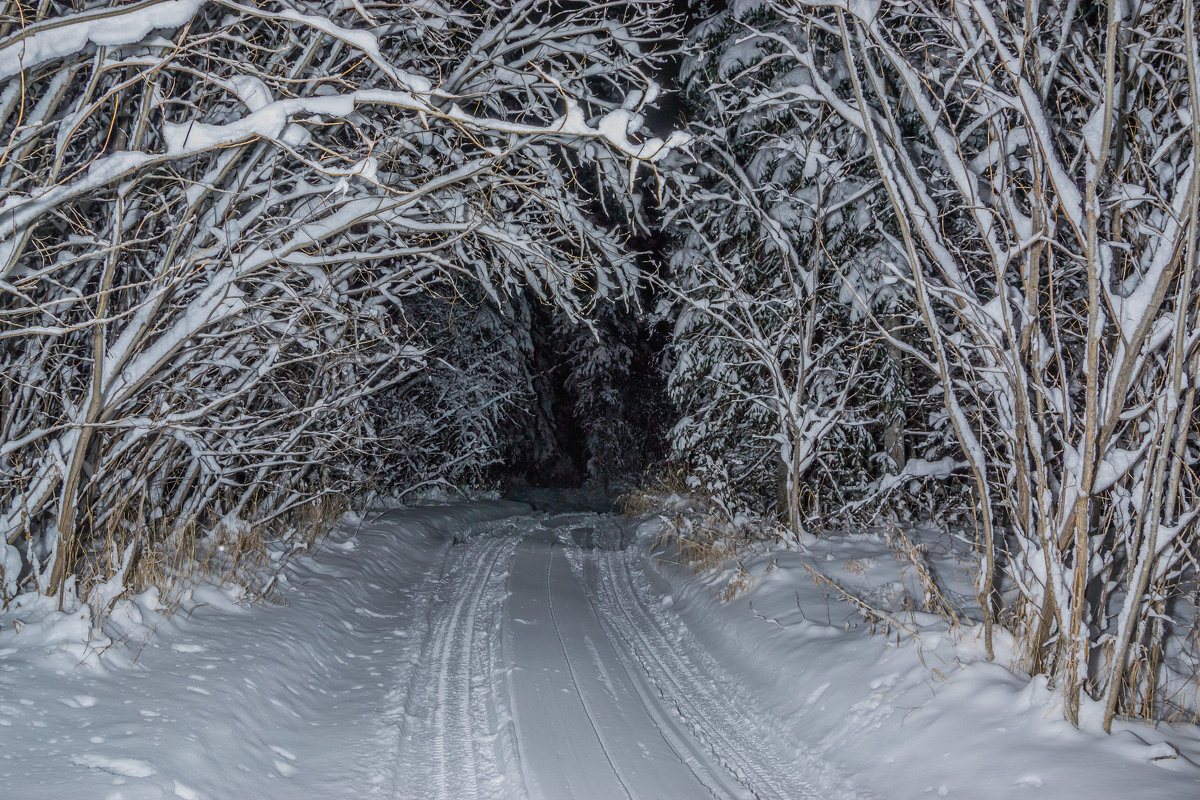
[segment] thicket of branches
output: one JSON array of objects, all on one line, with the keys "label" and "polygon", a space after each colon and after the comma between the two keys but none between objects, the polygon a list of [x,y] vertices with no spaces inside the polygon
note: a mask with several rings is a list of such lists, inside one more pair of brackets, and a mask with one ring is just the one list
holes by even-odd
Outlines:
[{"label": "thicket of branches", "polygon": [[659,91],[650,76],[667,21],[654,0],[618,4],[493,0],[463,3],[253,2],[190,0],[9,3],[0,27],[0,360],[0,525],[6,595],[23,584],[53,595],[105,561],[126,566],[161,546],[226,521],[271,525],[329,494],[355,492],[386,469],[392,481],[457,479],[497,458],[496,425],[515,382],[510,332],[495,314],[524,292],[578,320],[598,298],[622,296],[638,278],[620,237],[590,211],[603,200],[612,218],[639,213],[629,195],[636,168],[659,160],[670,143],[640,137],[643,108]]},{"label": "thicket of branches", "polygon": [[799,532],[814,518],[857,499],[878,476],[905,467],[908,457],[902,437],[906,402],[913,392],[899,352],[875,334],[870,313],[893,321],[904,309],[900,297],[887,285],[879,262],[891,252],[874,228],[887,200],[871,173],[862,133],[822,107],[793,103],[789,94],[804,79],[778,52],[778,41],[793,42],[800,33],[788,19],[755,9],[717,13],[691,30],[682,80],[695,141],[684,169],[689,179],[668,217],[677,237],[667,289],[675,320],[671,393],[682,415],[673,432],[673,447],[697,481],[729,512],[753,496]]},{"label": "thicket of branches", "polygon": [[[645,139],[643,112],[659,95],[652,76],[673,26],[659,0],[618,3],[534,0],[402,3],[204,0],[73,3],[6,4],[0,37],[0,591],[64,592],[219,526],[279,526],[323,500],[369,487],[478,482],[523,436],[532,462],[549,462],[548,392],[572,406],[594,478],[632,466],[647,403],[617,386],[645,382],[630,346],[650,324],[617,311],[642,278],[617,219],[644,226],[636,180],[687,138]],[[1200,375],[1200,68],[1194,3],[825,2],[758,0],[699,15],[682,75],[697,141],[671,168],[677,181],[663,229],[676,235],[660,318],[674,323],[670,392],[681,414],[671,434],[676,460],[732,514],[748,503],[771,509],[797,533],[814,519],[876,508],[918,514],[955,502],[980,535],[980,601],[989,649],[995,625],[1014,632],[1028,670],[1053,677],[1075,722],[1082,692],[1105,700],[1108,715],[1155,711],[1159,656],[1183,575],[1196,567],[1200,440],[1195,392]],[[547,367],[546,332],[566,365]]]},{"label": "thicket of branches", "polygon": [[[858,505],[911,488],[908,476],[940,474],[967,479],[980,540],[980,591],[989,648],[995,624],[1015,632],[1028,670],[1050,675],[1063,692],[1067,717],[1077,722],[1081,692],[1105,700],[1108,725],[1115,713],[1154,713],[1160,653],[1182,575],[1196,566],[1200,439],[1194,402],[1200,364],[1197,212],[1200,208],[1200,67],[1194,3],[922,2],[736,3],[693,33],[690,83],[703,124],[696,162],[684,167],[701,188],[694,202],[683,198],[676,216],[688,226],[676,258],[682,324],[675,392],[694,408],[678,439],[683,459],[711,433],[723,438],[701,455],[741,466],[761,463],[759,485],[769,481],[770,458],[783,461],[786,519],[799,528],[798,482],[821,483],[832,462],[872,461],[882,466],[859,493]],[[901,401],[902,436],[889,439],[888,397]],[[884,364],[911,375],[908,392],[891,393]],[[883,344],[885,356],[868,369],[870,348]]]}]

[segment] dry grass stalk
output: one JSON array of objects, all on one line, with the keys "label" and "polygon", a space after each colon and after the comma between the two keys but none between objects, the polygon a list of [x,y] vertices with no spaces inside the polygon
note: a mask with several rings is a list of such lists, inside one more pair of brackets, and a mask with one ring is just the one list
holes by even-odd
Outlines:
[{"label": "dry grass stalk", "polygon": [[753,584],[753,577],[744,567],[740,560],[737,565],[738,570],[736,576],[732,579],[720,590],[719,595],[723,602],[727,602],[734,599],[741,594],[749,590]]},{"label": "dry grass stalk", "polygon": [[620,498],[618,506],[627,517],[656,513],[662,524],[654,543],[655,549],[674,550],[680,563],[698,574],[716,572],[726,567],[731,561],[737,563],[737,571],[733,578],[719,590],[719,597],[726,602],[749,590],[753,583],[753,577],[739,560],[743,555],[764,542],[777,540],[780,532],[764,520],[740,524],[729,519],[710,498],[697,493],[686,485],[685,472],[681,470],[669,470],[662,473],[644,488],[635,490]]},{"label": "dry grass stalk", "polygon": [[852,574],[863,575],[870,569],[877,565],[874,558],[868,557],[851,557],[845,563],[844,570]]},{"label": "dry grass stalk", "polygon": [[907,565],[913,568],[923,592],[921,607],[926,612],[935,614],[949,621],[953,627],[962,627],[963,620],[945,596],[938,584],[928,561],[928,553],[925,545],[913,543],[901,528],[893,524],[888,529],[886,540],[889,546],[897,555],[901,568],[902,578]]},{"label": "dry grass stalk", "polygon": [[634,517],[660,511],[664,505],[664,498],[673,497],[692,497],[695,491],[686,485],[686,471],[681,468],[661,470],[644,485],[618,497],[616,505],[620,512],[627,517]]},{"label": "dry grass stalk", "polygon": [[890,634],[893,628],[904,632],[920,642],[920,636],[913,630],[888,613],[875,607],[830,576],[801,559],[800,564],[812,577],[815,585],[832,591],[856,608],[860,614],[868,624],[872,633],[876,632],[876,626],[883,624],[883,632],[885,636]]},{"label": "dry grass stalk", "polygon": [[[347,497],[335,494],[323,494],[263,523],[216,521],[205,524],[196,519],[170,520],[160,517],[147,519],[141,514],[143,506],[128,506],[108,515],[94,546],[80,559],[86,567],[80,593],[87,598],[96,587],[120,573],[123,555],[130,544],[136,542],[133,557],[124,576],[125,594],[138,594],[153,587],[159,589],[160,611],[167,615],[174,613],[187,590],[203,579],[225,586],[241,586],[245,591],[244,597],[251,602],[280,600],[274,591],[277,576],[288,558],[271,560],[267,543],[282,540],[288,542],[287,556],[314,550],[318,541],[329,532],[348,507]],[[246,513],[252,519],[256,518],[258,509],[251,504]],[[95,609],[101,616],[110,609]]]}]

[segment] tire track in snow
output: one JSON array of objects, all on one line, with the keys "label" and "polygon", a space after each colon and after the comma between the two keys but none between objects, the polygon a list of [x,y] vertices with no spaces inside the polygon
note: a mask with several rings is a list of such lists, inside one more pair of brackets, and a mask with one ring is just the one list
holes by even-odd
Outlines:
[{"label": "tire track in snow", "polygon": [[[661,616],[655,615],[637,591],[625,552],[597,552],[594,558],[583,558],[585,580],[589,561],[596,568],[596,579],[588,582],[595,586],[599,615],[616,646],[637,664],[643,677],[677,720],[663,719],[664,727],[685,726],[685,732],[705,745],[715,759],[756,799],[781,798],[785,800],[820,800],[823,796],[796,774],[796,765],[780,757],[768,739],[728,699],[730,682],[722,690],[719,672],[710,664],[696,665],[704,660],[705,651],[686,634],[679,619],[668,626]],[[747,758],[743,753],[754,753],[756,758]]]},{"label": "tire track in snow", "polygon": [[[710,751],[681,721],[664,707],[662,696],[649,681],[642,663],[627,650],[628,644],[626,638],[617,633],[611,619],[601,612],[593,594],[589,593],[589,604],[600,623],[610,643],[621,656],[620,667],[641,700],[643,705],[657,723],[659,736],[674,755],[717,800],[724,798],[745,798],[753,796],[723,764],[713,764]],[[594,580],[595,564],[588,566],[581,555],[578,563],[573,564],[582,583],[587,587],[589,571]]]},{"label": "tire track in snow", "polygon": [[496,723],[497,686],[495,679],[497,650],[495,641],[503,608],[505,571],[499,565],[510,563],[519,539],[488,535],[449,549],[447,557],[456,563],[446,570],[436,592],[439,596],[431,608],[431,627],[410,682],[404,710],[398,758],[393,771],[396,798],[448,797],[479,800],[500,795],[506,778]]},{"label": "tire track in snow", "polygon": [[[753,797],[714,761],[712,754],[669,714],[641,676],[640,666],[631,666],[596,609],[594,586],[583,580],[575,562],[591,563],[598,557],[595,549],[575,547],[576,541],[596,542],[575,514],[565,526],[561,517],[535,529],[517,551],[510,587],[509,608],[512,625],[505,629],[511,641],[505,662],[512,665],[510,693],[526,791],[534,798],[614,800],[625,795],[636,800],[691,800]],[[587,522],[598,525],[606,519],[594,516]]]},{"label": "tire track in snow", "polygon": [[634,800],[627,784],[613,760],[612,756],[597,726],[594,714],[590,708],[585,693],[581,690],[577,671],[568,652],[558,620],[554,610],[553,594],[551,577],[556,546],[552,544],[548,549],[546,572],[546,597],[551,619],[561,647],[562,653],[567,665],[573,688],[587,717],[593,733],[608,764],[625,795],[630,800]]},{"label": "tire track in snow", "polygon": [[[796,757],[743,703],[720,663],[687,631],[680,617],[655,603],[659,596],[636,570],[637,555],[578,547],[581,520],[575,514],[566,526],[553,518],[506,520],[460,546],[449,547],[427,603],[427,626],[418,657],[396,697],[396,744],[390,797],[466,800],[527,797],[649,800],[662,797],[801,800],[845,796],[809,757]],[[597,530],[608,518],[596,517]]]}]

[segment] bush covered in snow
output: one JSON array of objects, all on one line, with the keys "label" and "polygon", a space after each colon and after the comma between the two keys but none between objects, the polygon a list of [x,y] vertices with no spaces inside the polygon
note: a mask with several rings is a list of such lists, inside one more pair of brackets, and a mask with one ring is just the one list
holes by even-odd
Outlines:
[{"label": "bush covered in snow", "polygon": [[154,0],[130,4],[102,2],[14,5],[0,23],[0,186],[0,525],[6,595],[21,581],[51,594],[133,542],[133,559],[228,518],[268,527],[325,496],[358,491],[387,467],[393,481],[456,480],[497,458],[496,426],[513,391],[512,340],[491,311],[526,293],[575,320],[597,299],[626,294],[639,274],[620,238],[590,210],[602,197],[614,213],[637,213],[627,195],[639,165],[651,167],[675,143],[641,136],[643,111],[660,91],[650,76],[667,22],[657,2],[548,4],[533,0],[403,4]]},{"label": "bush covered in snow", "polygon": [[782,474],[781,508],[798,530],[804,486],[828,498],[832,464],[886,464],[855,489],[859,508],[875,492],[903,498],[919,478],[965,478],[971,490],[969,509],[980,538],[980,595],[990,650],[994,624],[1016,632],[1025,669],[1053,677],[1075,721],[1082,691],[1106,700],[1108,725],[1116,711],[1155,713],[1162,646],[1184,576],[1196,566],[1200,444],[1195,403],[1200,370],[1197,232],[1200,207],[1200,73],[1194,3],[1081,6],[1076,4],[775,2],[735,2],[695,28],[685,80],[699,112],[697,158],[684,166],[696,189],[678,205],[676,392],[688,414],[676,429],[677,454],[713,492],[747,481],[763,490]]}]

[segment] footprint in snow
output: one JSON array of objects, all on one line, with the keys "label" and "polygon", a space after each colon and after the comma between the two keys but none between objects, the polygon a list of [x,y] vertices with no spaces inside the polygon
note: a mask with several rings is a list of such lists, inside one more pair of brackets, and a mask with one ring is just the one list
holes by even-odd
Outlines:
[{"label": "footprint in snow", "polygon": [[295,761],[296,757],[293,753],[281,747],[274,745],[269,745],[269,748],[278,755],[281,756],[289,761]]},{"label": "footprint in snow", "polygon": [[195,790],[175,779],[173,788],[175,796],[183,800],[201,800],[202,796]]}]

